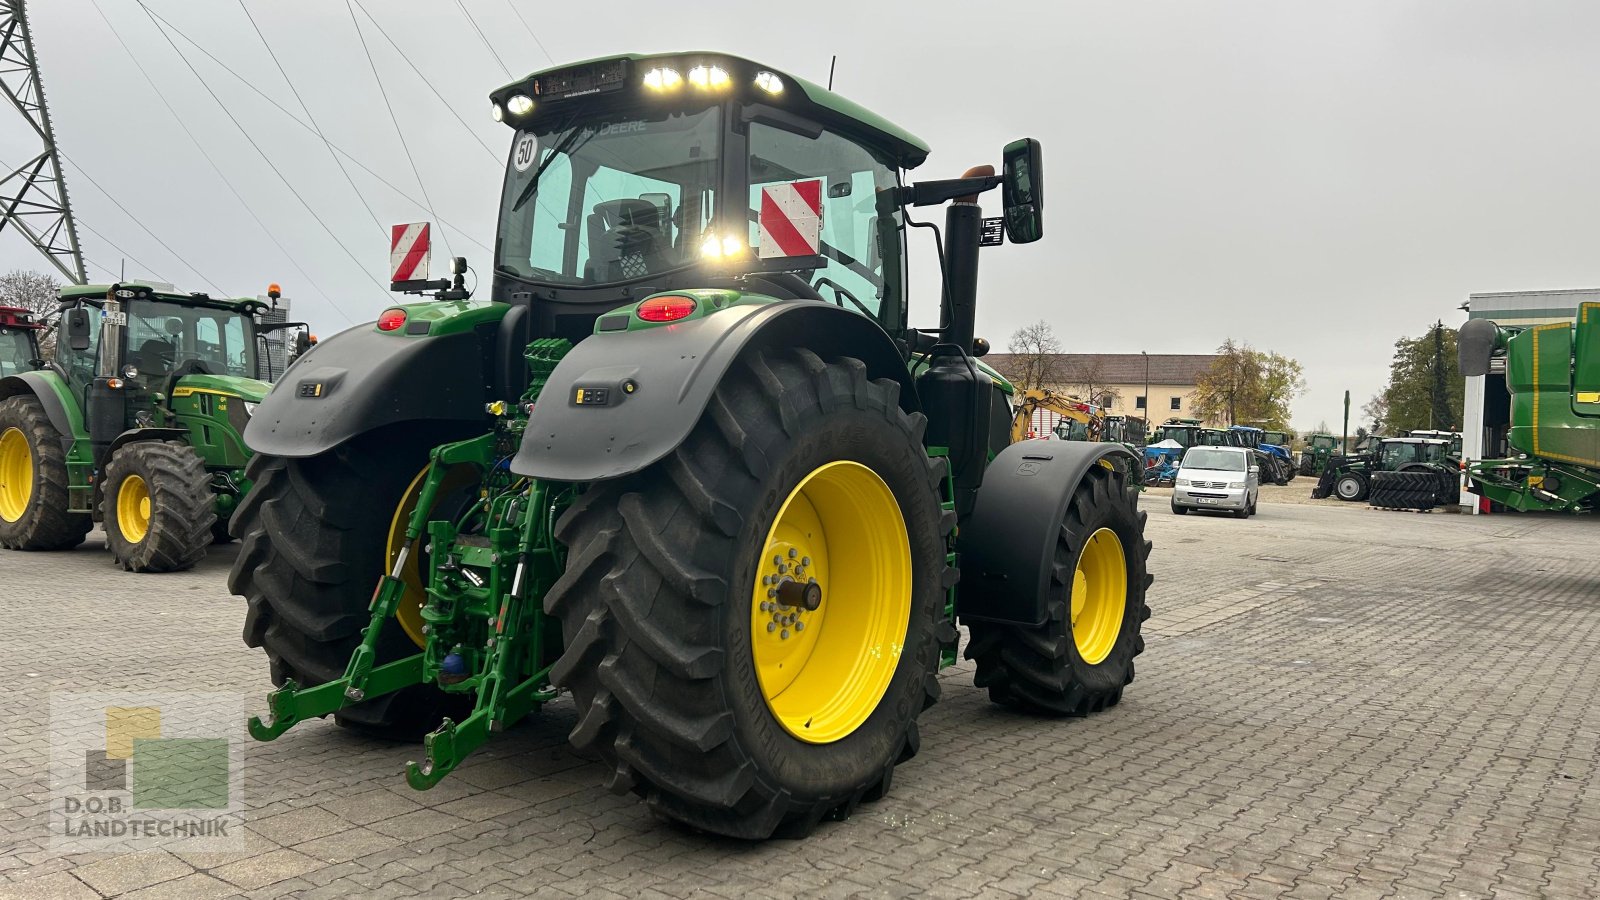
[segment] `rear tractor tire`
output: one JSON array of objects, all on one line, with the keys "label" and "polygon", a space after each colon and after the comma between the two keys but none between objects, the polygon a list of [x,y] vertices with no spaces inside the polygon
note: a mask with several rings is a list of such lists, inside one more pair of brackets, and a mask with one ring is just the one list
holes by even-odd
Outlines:
[{"label": "rear tractor tire", "polygon": [[896,381],[869,379],[860,360],[824,360],[807,350],[750,350],[726,375],[690,436],[666,458],[635,475],[596,484],[560,519],[556,536],[570,549],[566,571],[548,593],[544,608],[561,621],[566,649],[551,673],[555,683],[571,690],[579,717],[571,743],[603,759],[612,791],[639,794],[658,815],[701,830],[744,839],[803,835],[824,818],[840,819],[887,792],[894,767],[918,750],[917,716],[938,697],[937,662],[940,642],[954,642],[954,626],[943,616],[946,587],[953,582],[945,545],[955,518],[940,507],[943,466],[922,447],[923,417],[900,409]]},{"label": "rear tractor tire", "polygon": [[71,549],[82,543],[93,525],[90,514],[69,512],[69,476],[60,434],[51,424],[38,399],[23,394],[0,402],[0,546],[13,550],[46,551]]},{"label": "rear tractor tire", "polygon": [[1122,472],[1092,465],[1070,500],[1057,542],[1044,624],[1030,627],[977,620],[967,622],[972,636],[964,655],[976,662],[975,685],[987,688],[994,702],[1027,712],[1058,716],[1082,716],[1116,706],[1126,685],[1134,679],[1134,658],[1143,651],[1142,623],[1151,616],[1145,595],[1154,578],[1145,571],[1151,545],[1143,536],[1147,515],[1137,510],[1138,490]]},{"label": "rear tractor tire", "polygon": [[[257,455],[246,468],[253,485],[230,522],[242,545],[228,577],[229,589],[247,600],[243,637],[246,646],[266,649],[272,683],[281,686],[291,678],[303,689],[341,677],[369,619],[368,604],[397,547],[394,533],[403,544],[406,503],[414,504],[419,475],[427,463],[427,445],[373,435],[303,460]],[[436,728],[447,715],[458,721],[471,709],[464,695],[449,695],[431,685],[417,685],[346,707],[333,714],[337,724],[385,737],[411,740]],[[401,619],[421,608],[420,548],[414,548],[405,578],[409,586],[399,614],[384,621],[375,661],[381,665],[419,652]],[[452,439],[425,425],[416,432],[433,432],[439,444]]]},{"label": "rear tractor tire", "polygon": [[101,507],[107,545],[117,563],[130,572],[175,572],[190,569],[203,559],[212,540],[215,502],[203,461],[192,448],[181,442],[146,441],[125,445],[117,450],[106,467]]}]

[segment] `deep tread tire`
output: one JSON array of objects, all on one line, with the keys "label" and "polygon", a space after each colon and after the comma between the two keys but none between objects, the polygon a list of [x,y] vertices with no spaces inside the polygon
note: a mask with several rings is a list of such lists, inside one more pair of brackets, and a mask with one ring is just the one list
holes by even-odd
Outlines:
[{"label": "deep tread tire", "polygon": [[[266,649],[272,682],[280,687],[288,678],[305,688],[341,677],[369,619],[367,606],[382,575],[388,528],[405,489],[427,461],[428,445],[420,440],[395,440],[390,437],[355,440],[313,458],[295,459],[258,455],[246,467],[253,486],[235,512],[231,523],[242,544],[228,578],[229,590],[245,598],[247,605],[243,634],[245,645]],[[450,696],[430,685],[418,685],[344,708],[333,715],[337,724],[389,737],[411,739],[436,728],[447,714],[459,721],[467,709],[461,695]],[[393,616],[383,626],[378,647],[379,665],[419,651]],[[440,444],[452,437],[435,433]]]},{"label": "deep tread tire", "polygon": [[0,521],[0,545],[8,549],[30,551],[51,551],[71,549],[81,544],[93,526],[90,514],[69,512],[69,475],[60,434],[51,423],[40,402],[34,396],[18,395],[0,402],[0,435],[14,427],[25,436],[31,451],[33,472],[33,485],[27,508],[16,522]]},{"label": "deep tread tire", "polygon": [[[1092,465],[1073,495],[1057,540],[1046,620],[1041,626],[1029,627],[974,620],[966,623],[972,635],[964,655],[977,663],[975,685],[987,688],[993,702],[1027,712],[1059,716],[1083,716],[1115,706],[1120,701],[1124,687],[1135,678],[1134,658],[1145,649],[1141,627],[1151,614],[1145,598],[1154,577],[1145,570],[1151,543],[1143,538],[1147,515],[1137,509],[1138,489],[1120,472]],[[1122,545],[1127,566],[1127,593],[1122,628],[1110,653],[1097,665],[1084,662],[1074,641],[1070,619],[1071,585],[1081,551],[1088,537],[1104,526],[1113,530]]]},{"label": "deep tread tire", "polygon": [[[567,569],[545,598],[545,609],[561,621],[566,647],[551,676],[572,692],[580,719],[570,737],[575,746],[604,760],[612,791],[637,793],[661,816],[707,831],[743,839],[803,835],[824,818],[840,819],[887,792],[894,767],[918,750],[917,715],[938,697],[938,645],[955,640],[954,627],[943,617],[946,589],[955,576],[946,564],[946,540],[956,517],[939,506],[943,464],[928,457],[922,445],[925,418],[900,410],[896,381],[868,379],[863,363],[847,357],[827,362],[807,351],[747,351],[718,387],[699,423],[680,447],[642,473],[592,486],[560,520],[556,535],[569,549]],[[888,484],[901,506],[911,545],[913,583],[910,620],[901,658],[883,698],[862,725],[835,743],[808,744],[790,736],[766,707],[754,666],[749,632],[750,594],[768,528],[785,496],[815,467],[836,459],[853,459],[872,467]]]},{"label": "deep tread tire", "polygon": [[[101,507],[107,545],[115,561],[127,571],[157,573],[190,570],[203,559],[212,540],[215,500],[202,458],[184,442],[143,441],[119,447],[106,467]],[[132,475],[143,479],[151,495],[148,531],[137,544],[127,540],[118,519],[117,498],[124,481]]]}]

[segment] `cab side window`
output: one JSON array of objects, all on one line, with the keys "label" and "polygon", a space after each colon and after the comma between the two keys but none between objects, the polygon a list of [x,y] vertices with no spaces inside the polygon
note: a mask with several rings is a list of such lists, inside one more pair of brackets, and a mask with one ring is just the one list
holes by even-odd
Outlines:
[{"label": "cab side window", "polygon": [[824,267],[805,276],[824,299],[879,319],[888,328],[897,328],[904,313],[900,209],[892,204],[880,210],[879,193],[897,186],[896,171],[860,144],[826,130],[814,138],[758,122],[751,124],[749,136],[749,238],[751,250],[761,252],[763,189],[810,181],[820,181],[821,222],[820,235]]}]

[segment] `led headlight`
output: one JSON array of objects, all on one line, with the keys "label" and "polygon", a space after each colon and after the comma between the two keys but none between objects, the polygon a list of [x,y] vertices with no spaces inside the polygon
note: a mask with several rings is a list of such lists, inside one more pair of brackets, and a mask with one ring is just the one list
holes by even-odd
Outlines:
[{"label": "led headlight", "polygon": [[709,66],[702,65],[691,68],[688,74],[688,80],[691,85],[700,89],[711,89],[716,90],[726,88],[732,80],[727,71],[721,67],[713,65]]},{"label": "led headlight", "polygon": [[762,71],[755,76],[754,83],[756,87],[772,95],[780,94],[784,89],[784,83],[781,77],[771,71]]},{"label": "led headlight", "polygon": [[502,106],[498,103],[493,103],[491,110],[491,117],[496,122],[502,122],[504,119],[505,112]]},{"label": "led headlight", "polygon": [[533,111],[535,101],[523,94],[513,94],[507,101],[506,108],[509,113],[515,116],[523,116]]},{"label": "led headlight", "polygon": [[682,85],[683,77],[676,69],[666,66],[649,69],[644,76],[642,82],[645,87],[652,90],[661,91],[674,90]]},{"label": "led headlight", "polygon": [[123,367],[121,374],[124,379],[130,380],[138,378],[139,372],[136,366],[130,364]]}]

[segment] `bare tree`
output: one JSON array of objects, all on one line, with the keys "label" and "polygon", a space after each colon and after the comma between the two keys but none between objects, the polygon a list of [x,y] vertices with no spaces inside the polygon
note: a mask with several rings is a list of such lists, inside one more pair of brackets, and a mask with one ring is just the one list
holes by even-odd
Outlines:
[{"label": "bare tree", "polygon": [[1070,394],[1107,408],[1120,399],[1120,392],[1113,387],[1104,372],[1103,363],[1099,355],[1087,354],[1075,358],[1069,357],[1064,369],[1063,380]]},{"label": "bare tree", "polygon": [[[52,276],[31,270],[14,270],[0,277],[0,306],[19,307],[33,312],[38,319],[56,311],[59,304],[58,294],[61,284]],[[53,331],[41,335],[40,350],[46,359],[54,358],[55,335]]]},{"label": "bare tree", "polygon": [[1061,346],[1049,323],[1043,319],[1014,331],[1007,348],[1014,358],[1013,377],[1016,387],[1022,391],[1044,388],[1060,382],[1060,360]]}]

